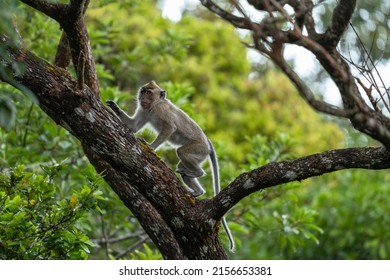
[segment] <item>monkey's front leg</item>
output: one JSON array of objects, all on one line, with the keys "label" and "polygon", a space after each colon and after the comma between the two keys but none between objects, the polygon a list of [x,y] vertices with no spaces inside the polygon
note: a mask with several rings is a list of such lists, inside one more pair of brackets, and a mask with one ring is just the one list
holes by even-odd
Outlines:
[{"label": "monkey's front leg", "polygon": [[141,125],[137,125],[136,117],[135,119],[134,119],[130,117],[114,102],[110,100],[107,100],[106,103],[114,112],[126,125],[131,131],[135,133],[136,132],[138,131]]},{"label": "monkey's front leg", "polygon": [[160,132],[156,138],[151,144],[151,146],[154,150],[156,149],[172,135],[176,130],[176,128],[169,125],[164,124],[161,131]]},{"label": "monkey's front leg", "polygon": [[107,100],[106,102],[107,106],[108,106],[113,110],[115,114],[119,116],[120,115],[122,110],[120,108],[115,102],[111,100]]}]

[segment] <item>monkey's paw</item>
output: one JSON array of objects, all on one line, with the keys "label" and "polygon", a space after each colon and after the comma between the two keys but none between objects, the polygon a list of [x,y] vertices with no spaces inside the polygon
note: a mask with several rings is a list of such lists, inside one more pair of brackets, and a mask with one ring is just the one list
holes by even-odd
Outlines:
[{"label": "monkey's paw", "polygon": [[106,101],[107,106],[111,107],[109,108],[117,106],[115,102],[111,100],[106,100]]},{"label": "monkey's paw", "polygon": [[120,111],[119,112],[119,107],[114,101],[110,100],[107,100],[106,103],[108,107],[110,107],[117,115]]}]

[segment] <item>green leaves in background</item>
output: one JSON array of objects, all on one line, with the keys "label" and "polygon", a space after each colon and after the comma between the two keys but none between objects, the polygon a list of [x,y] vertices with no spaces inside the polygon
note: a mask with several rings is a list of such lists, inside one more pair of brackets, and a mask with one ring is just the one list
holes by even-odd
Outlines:
[{"label": "green leaves in background", "polygon": [[89,184],[79,188],[75,187],[71,196],[60,200],[55,199],[58,187],[53,181],[60,171],[67,167],[62,165],[46,166],[42,168],[43,174],[29,172],[25,170],[24,166],[20,165],[12,169],[7,170],[0,173],[0,259],[85,259],[89,257],[90,249],[94,245],[80,229],[78,221],[89,211],[97,208],[97,201],[102,198],[97,188],[101,181],[99,177],[90,178]]}]

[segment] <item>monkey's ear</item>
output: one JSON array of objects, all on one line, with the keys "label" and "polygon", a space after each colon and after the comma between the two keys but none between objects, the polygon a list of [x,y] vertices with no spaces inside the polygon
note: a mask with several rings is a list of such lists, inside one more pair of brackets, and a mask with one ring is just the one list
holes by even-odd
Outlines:
[{"label": "monkey's ear", "polygon": [[160,97],[161,99],[165,99],[166,97],[166,91],[165,90],[161,90],[160,93]]}]

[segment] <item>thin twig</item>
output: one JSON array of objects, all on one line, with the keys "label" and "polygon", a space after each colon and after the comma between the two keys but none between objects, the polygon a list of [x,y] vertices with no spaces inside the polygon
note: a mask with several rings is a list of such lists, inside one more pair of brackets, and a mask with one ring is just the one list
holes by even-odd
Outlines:
[{"label": "thin twig", "polygon": [[382,112],[381,111],[377,105],[378,103],[378,101],[373,98],[372,93],[372,84],[370,88],[367,88],[362,82],[359,78],[355,78],[366,93],[367,97],[368,97],[370,102],[375,110],[375,111],[380,112]]},{"label": "thin twig", "polygon": [[29,124],[31,119],[32,110],[33,110],[34,103],[32,103],[29,109],[28,115],[27,117],[27,121],[25,127],[25,131],[22,144],[22,147],[26,147],[27,137],[29,128]]},{"label": "thin twig", "polygon": [[[372,65],[373,69],[378,76],[379,79],[382,84],[383,88],[387,89],[386,88],[385,84],[373,60],[370,54],[367,49],[364,45],[356,29],[352,23],[350,23],[350,25],[353,31],[357,37],[359,44],[366,55],[368,60],[369,60]],[[377,90],[384,105],[388,112],[390,112],[390,108],[388,102],[386,102],[382,94],[381,94],[378,86],[375,86],[376,90]],[[389,101],[390,99],[389,93],[386,89],[386,93],[388,96]],[[368,69],[366,69],[368,73],[372,72],[372,70]],[[352,65],[357,65],[353,63],[352,63]],[[372,84],[374,85],[375,83],[373,82]]]}]

